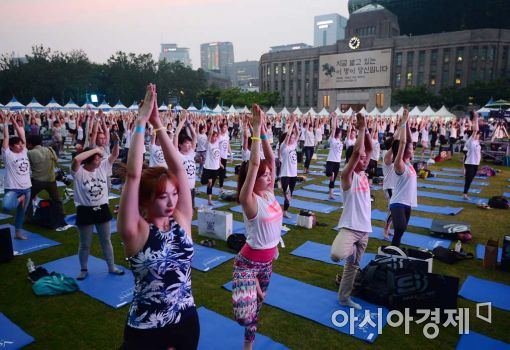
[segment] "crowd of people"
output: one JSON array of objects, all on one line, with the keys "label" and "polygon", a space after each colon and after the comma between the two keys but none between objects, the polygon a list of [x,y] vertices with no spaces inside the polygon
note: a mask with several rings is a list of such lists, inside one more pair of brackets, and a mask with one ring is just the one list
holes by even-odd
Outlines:
[{"label": "crowd of people", "polygon": [[[22,113],[0,112],[3,141],[2,153],[5,170],[3,210],[15,210],[16,239],[27,239],[21,230],[25,219],[30,220],[32,215],[32,199],[45,189],[63,214],[64,210],[56,182],[54,169],[66,143],[75,149],[71,164],[79,241],[78,254],[81,268],[76,278],[82,280],[88,277],[87,263],[94,227],[98,234],[108,271],[117,276],[125,272],[115,267],[110,235],[111,214],[108,199],[111,188],[112,168],[117,161],[125,163],[126,171],[117,219],[117,227],[122,239],[125,254],[135,277],[134,297],[129,310],[122,349],[161,349],[174,348],[193,349],[197,347],[200,330],[191,284],[191,261],[193,254],[191,223],[194,205],[196,177],[205,185],[209,204],[213,204],[213,189],[217,179],[222,193],[228,162],[233,161],[230,138],[240,139],[242,164],[239,169],[237,191],[246,227],[246,242],[234,260],[232,292],[234,318],[245,327],[244,349],[252,349],[261,309],[271,277],[273,260],[277,258],[283,217],[289,217],[293,194],[298,178],[298,164],[304,156],[304,174],[311,173],[310,164],[319,147],[329,148],[324,173],[329,180],[329,198],[334,199],[334,188],[340,185],[344,204],[338,227],[339,231],[331,246],[331,258],[335,261],[346,259],[338,297],[341,305],[361,309],[350,297],[355,277],[372,229],[370,184],[382,165],[384,193],[388,201],[388,217],[384,231],[387,240],[392,236],[392,245],[399,246],[408,224],[412,209],[417,206],[417,174],[412,161],[417,158],[428,160],[440,151],[440,144],[453,150],[457,143],[465,154],[465,198],[481,160],[480,127],[485,125],[475,113],[457,120],[433,120],[427,117],[410,118],[407,110],[393,118],[367,117],[359,113],[351,116],[267,115],[255,104],[252,113],[238,116],[207,116],[188,113],[158,112],[156,87],[150,84],[137,113],[69,112]],[[275,190],[284,194],[284,204],[281,208],[275,196]],[[415,155],[418,144],[421,149],[420,156]]]}]

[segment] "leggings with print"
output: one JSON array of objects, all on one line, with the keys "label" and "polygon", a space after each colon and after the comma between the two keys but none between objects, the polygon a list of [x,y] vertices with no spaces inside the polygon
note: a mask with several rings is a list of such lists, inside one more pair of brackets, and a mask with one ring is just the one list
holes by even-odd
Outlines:
[{"label": "leggings with print", "polygon": [[235,258],[233,270],[232,297],[234,316],[236,320],[240,325],[245,327],[245,342],[254,342],[260,310],[263,303],[257,299],[256,280],[258,279],[260,287],[264,294],[267,290],[272,272],[272,261],[265,263],[254,262],[249,260],[239,253]]}]

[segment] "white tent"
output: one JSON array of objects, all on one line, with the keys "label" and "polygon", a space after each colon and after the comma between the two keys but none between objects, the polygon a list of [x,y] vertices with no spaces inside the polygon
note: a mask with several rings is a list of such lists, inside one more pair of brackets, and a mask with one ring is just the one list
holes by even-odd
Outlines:
[{"label": "white tent", "polygon": [[422,113],[416,105],[409,113],[409,116],[412,117],[418,117],[422,116]]},{"label": "white tent", "polygon": [[273,107],[271,106],[269,110],[264,114],[268,115],[273,115],[277,114]]},{"label": "white tent", "polygon": [[5,106],[4,105],[0,103],[0,110],[3,109],[5,109]]},{"label": "white tent", "polygon": [[28,108],[35,110],[43,110],[46,108],[38,102],[35,98],[33,98],[30,103],[25,107]]},{"label": "white tent", "polygon": [[62,107],[61,105],[56,102],[54,98],[52,98],[50,102],[45,106],[46,108],[55,109],[61,109]]},{"label": "white tent", "polygon": [[292,114],[294,114],[298,116],[300,116],[304,114],[300,111],[299,107],[296,107],[296,108],[293,112]]},{"label": "white tent", "polygon": [[337,107],[334,112],[337,116],[341,116],[343,115],[339,107]]},{"label": "white tent", "polygon": [[112,107],[104,100],[103,101],[98,107],[98,109],[100,109],[104,111],[105,112],[110,111]]},{"label": "white tent", "polygon": [[360,113],[365,116],[366,114],[367,116],[368,112],[365,108],[364,106],[358,113]]},{"label": "white tent", "polygon": [[352,108],[350,107],[347,111],[342,114],[345,116],[346,116],[350,117],[353,113],[354,112]]},{"label": "white tent", "polygon": [[200,110],[201,113],[206,114],[210,114],[212,111],[205,103],[202,108]]},{"label": "white tent", "polygon": [[17,110],[24,109],[25,107],[24,105],[17,101],[15,97],[13,97],[10,101],[5,107],[6,108],[10,110]]},{"label": "white tent", "polygon": [[187,110],[189,112],[198,112],[198,109],[193,105],[195,104],[191,103]]},{"label": "white tent", "polygon": [[[158,111],[168,111],[168,108],[164,103],[163,101],[162,104],[158,107]],[[175,108],[177,111],[177,106]]]},{"label": "white tent", "polygon": [[213,110],[214,113],[218,114],[222,114],[223,112],[223,111],[222,107],[218,104],[217,105]]},{"label": "white tent", "polygon": [[306,113],[306,115],[310,114],[312,116],[316,116],[317,114],[313,108],[313,107],[309,109]]},{"label": "white tent", "polygon": [[401,116],[403,115],[404,109],[402,105],[395,113],[396,115]]},{"label": "white tent", "polygon": [[390,117],[394,115],[395,114],[389,106],[385,111],[381,113],[381,116],[386,117]]},{"label": "white tent", "polygon": [[373,107],[375,108],[369,113],[368,112],[368,116],[370,116],[374,117],[378,115],[380,115],[380,113],[377,107]]},{"label": "white tent", "polygon": [[227,112],[227,114],[232,115],[236,114],[238,113],[236,109],[233,105],[231,105]]},{"label": "white tent", "polygon": [[246,104],[242,110],[242,113],[251,113],[251,111],[247,108]]},{"label": "white tent", "polygon": [[435,113],[431,107],[429,105],[423,112],[422,110],[421,116],[426,117],[432,117],[436,114]]},{"label": "white tent", "polygon": [[290,115],[290,112],[288,111],[286,107],[284,107],[280,112],[279,114],[282,116],[285,116]]},{"label": "white tent", "polygon": [[444,105],[433,115],[437,117],[448,118],[454,118],[455,116],[455,115],[448,111]]},{"label": "white tent", "polygon": [[89,102],[87,102],[80,108],[85,109],[98,110],[98,107],[97,107],[91,103]]},{"label": "white tent", "polygon": [[324,108],[317,114],[320,116],[329,116],[329,112]]},{"label": "white tent", "polygon": [[[178,112],[182,111],[183,110],[185,109],[178,103],[173,107],[173,111]],[[168,111],[168,106],[167,109]],[[163,103],[162,104],[163,106]]]},{"label": "white tent", "polygon": [[135,111],[139,109],[137,108],[139,108],[137,103],[135,100],[132,105],[128,108],[131,111]]},{"label": "white tent", "polygon": [[69,110],[80,110],[81,108],[70,98],[67,104],[63,106],[64,109]]},{"label": "white tent", "polygon": [[124,105],[122,104],[120,100],[119,100],[116,105],[115,104],[112,108],[112,110],[117,111],[126,111],[129,109]]}]

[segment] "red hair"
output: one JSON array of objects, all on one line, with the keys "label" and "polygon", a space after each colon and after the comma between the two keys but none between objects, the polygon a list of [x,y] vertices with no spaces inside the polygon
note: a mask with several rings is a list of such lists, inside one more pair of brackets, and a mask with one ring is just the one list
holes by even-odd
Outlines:
[{"label": "red hair", "polygon": [[[239,203],[239,195],[243,185],[244,185],[249,168],[249,161],[246,161],[241,164],[239,171],[237,187],[237,199]],[[272,170],[271,164],[272,163],[267,160],[263,159],[265,160],[260,160],[260,163],[257,172],[257,179],[265,173],[267,169],[271,169]]]},{"label": "red hair", "polygon": [[179,185],[176,176],[167,169],[163,167],[151,167],[143,170],[141,176],[139,192],[139,205],[144,206],[153,201],[160,194],[165,192],[167,184],[167,182],[171,182],[175,186],[178,191],[179,189]]}]

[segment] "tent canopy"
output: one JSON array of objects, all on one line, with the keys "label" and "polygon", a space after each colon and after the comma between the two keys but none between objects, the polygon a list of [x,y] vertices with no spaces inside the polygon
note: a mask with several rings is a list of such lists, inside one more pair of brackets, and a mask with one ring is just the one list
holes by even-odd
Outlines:
[{"label": "tent canopy", "polygon": [[307,115],[310,114],[312,116],[316,116],[317,114],[313,108],[313,107],[309,109],[306,113]]},{"label": "tent canopy", "polygon": [[290,115],[290,112],[288,111],[286,107],[285,107],[280,111],[280,115],[285,116]]},{"label": "tent canopy", "polygon": [[273,107],[271,106],[267,112],[264,114],[269,115],[275,115],[277,114]]},{"label": "tent canopy", "polygon": [[334,112],[337,116],[341,116],[343,115],[339,107],[337,107]]},{"label": "tent canopy", "polygon": [[188,112],[197,112],[198,110],[194,105],[192,102],[189,107],[187,109]]},{"label": "tent canopy", "polygon": [[231,105],[229,109],[227,110],[227,114],[229,115],[233,115],[238,113],[236,107],[235,109],[234,105]]},{"label": "tent canopy", "polygon": [[62,108],[62,106],[56,102],[54,98],[52,98],[48,104],[47,103],[46,108],[54,109],[58,109]]},{"label": "tent canopy", "polygon": [[422,115],[422,113],[416,105],[409,113],[409,116],[412,117],[418,117]]},{"label": "tent canopy", "polygon": [[69,110],[77,110],[82,109],[71,99],[73,98],[70,98],[67,104],[63,106],[64,109]]},{"label": "tent canopy", "polygon": [[293,115],[294,114],[298,116],[300,116],[304,114],[300,111],[299,107],[295,107],[297,108],[293,111]]},{"label": "tent canopy", "polygon": [[34,98],[31,101],[26,107],[34,110],[42,110],[47,109],[37,101],[34,96]]},{"label": "tent canopy", "polygon": [[217,105],[213,110],[214,113],[219,114],[223,113],[223,111],[222,107],[218,104]]},{"label": "tent canopy", "polygon": [[119,99],[116,105],[112,107],[112,110],[119,111],[125,111],[129,109],[124,105],[122,104],[120,100]]},{"label": "tent canopy", "polygon": [[437,117],[447,118],[451,118],[455,117],[455,115],[449,112],[444,105],[433,115]]},{"label": "tent canopy", "polygon": [[103,101],[98,107],[98,109],[100,109],[106,112],[107,111],[108,111],[113,108],[104,100]]},{"label": "tent canopy", "polygon": [[329,116],[329,112],[324,108],[318,113],[318,115],[323,116]]},{"label": "tent canopy", "polygon": [[131,111],[135,111],[139,109],[137,108],[139,108],[137,103],[135,100],[129,108],[127,108]]},{"label": "tent canopy", "polygon": [[[163,101],[162,104],[158,107],[158,111],[168,111],[168,108],[164,103]],[[175,108],[177,111],[177,107],[181,107],[177,105]],[[181,108],[182,110],[182,107]]]},{"label": "tent canopy", "polygon": [[381,113],[381,116],[388,117],[390,117],[394,115],[395,114],[389,106],[385,111]]},{"label": "tent canopy", "polygon": [[17,101],[15,97],[13,95],[13,97],[5,107],[9,109],[10,110],[20,110],[25,108],[25,106],[18,101]]},{"label": "tent canopy", "polygon": [[380,113],[377,107],[373,107],[375,108],[370,112],[369,111],[368,116],[374,117],[380,114]]},{"label": "tent canopy", "polygon": [[360,113],[364,115],[367,115],[368,113],[368,112],[365,108],[364,106],[358,113]]},{"label": "tent canopy", "polygon": [[435,113],[431,107],[429,105],[423,112],[422,110],[421,116],[426,117],[431,117],[435,115]]}]

